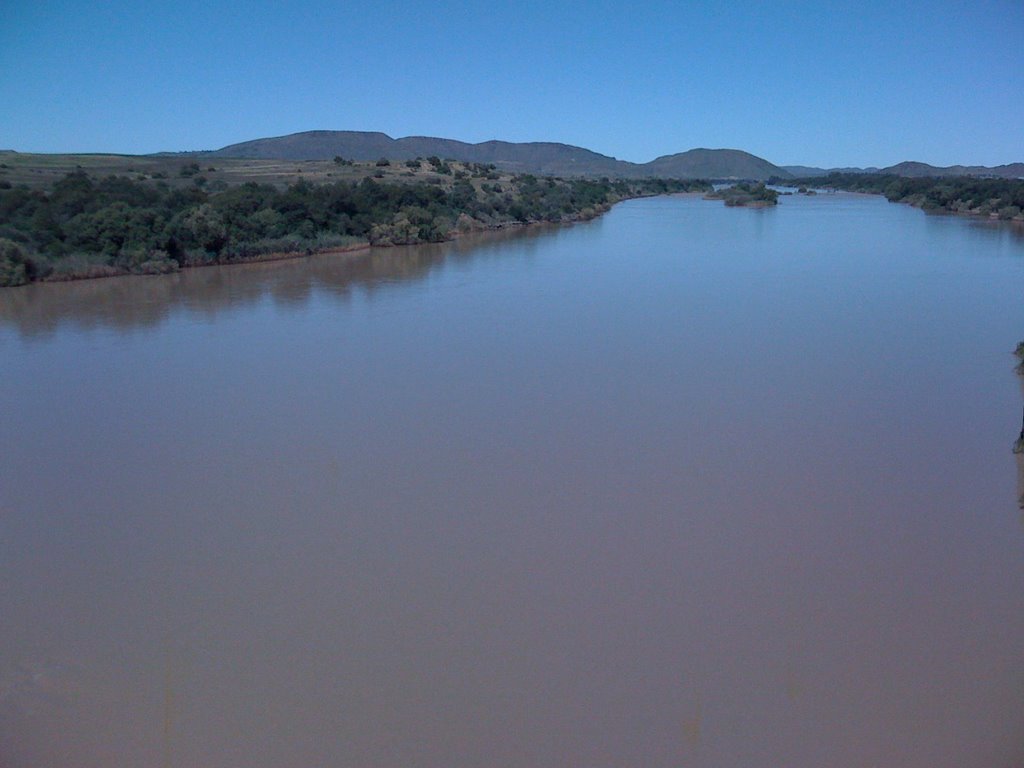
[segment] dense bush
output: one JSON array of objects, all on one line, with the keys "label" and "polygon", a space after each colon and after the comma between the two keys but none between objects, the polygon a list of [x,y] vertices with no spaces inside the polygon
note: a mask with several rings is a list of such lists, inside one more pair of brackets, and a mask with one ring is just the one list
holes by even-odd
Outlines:
[{"label": "dense bush", "polygon": [[883,194],[890,202],[904,202],[926,210],[989,216],[1005,219],[1024,220],[1024,180],[1012,179],[968,177],[931,177],[909,178],[885,174],[867,174],[833,173],[825,177],[791,180],[777,180],[781,183],[819,187],[856,192]]},{"label": "dense bush", "polygon": [[724,200],[726,206],[739,206],[776,205],[779,193],[761,183],[737,183],[737,184],[721,189],[707,195],[710,198]]},{"label": "dense bush", "polygon": [[[220,191],[191,186],[176,189],[122,177],[94,179],[79,170],[56,183],[48,193],[17,187],[0,190],[0,285],[16,285],[49,276],[55,279],[106,274],[162,272],[185,266],[260,258],[272,253],[314,252],[362,241],[381,245],[444,241],[454,232],[515,222],[560,221],[592,216],[624,197],[708,188],[703,182],[651,180],[640,181],[564,180],[521,175],[503,184],[474,186],[467,174],[448,183],[387,183],[368,178],[317,185],[301,180],[283,189],[252,182]],[[442,169],[449,164],[430,157],[433,168]],[[490,165],[474,168],[482,176],[492,173]]]},{"label": "dense bush", "polygon": [[20,245],[6,238],[0,238],[0,286],[14,286],[26,284],[35,277],[34,265]]}]

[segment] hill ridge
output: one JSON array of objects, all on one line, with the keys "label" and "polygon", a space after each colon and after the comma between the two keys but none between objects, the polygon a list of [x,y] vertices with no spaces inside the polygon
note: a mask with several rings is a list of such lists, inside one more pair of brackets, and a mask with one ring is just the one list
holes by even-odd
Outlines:
[{"label": "hill ridge", "polygon": [[645,163],[634,163],[568,143],[548,141],[512,142],[495,139],[472,143],[449,138],[418,135],[395,138],[381,131],[314,129],[285,135],[248,140],[203,153],[207,156],[284,160],[329,160],[336,156],[359,161],[373,161],[381,158],[396,161],[433,156],[465,162],[492,163],[503,171],[554,176],[581,176],[625,178],[659,177],[689,179],[700,178],[720,180],[760,180],[823,176],[833,172],[891,174],[907,177],[990,176],[1005,178],[1024,178],[1024,163],[1013,163],[996,166],[958,165],[942,167],[916,161],[906,161],[882,168],[866,167],[823,168],[797,165],[781,166],[740,149],[699,147],[676,153],[663,155]]},{"label": "hill ridge", "polygon": [[257,159],[322,160],[339,156],[349,160],[370,161],[382,158],[399,161],[434,155],[464,162],[493,163],[502,170],[557,176],[603,176],[627,178],[658,176],[669,178],[697,178],[766,180],[772,176],[783,177],[791,176],[786,170],[743,150],[723,148],[698,148],[659,157],[647,163],[633,163],[564,142],[509,142],[495,139],[474,143],[439,137],[411,136],[396,139],[383,132],[312,130],[279,136],[240,142],[203,154],[209,156]]},{"label": "hill ridge", "polygon": [[858,167],[824,168],[808,166],[787,165],[782,167],[796,178],[824,177],[832,173],[843,173],[893,175],[910,178],[939,177],[992,177],[1010,179],[1024,178],[1024,163],[1013,163],[994,166],[973,166],[957,165],[941,167],[917,161],[904,161],[893,165],[882,168],[874,167]]}]

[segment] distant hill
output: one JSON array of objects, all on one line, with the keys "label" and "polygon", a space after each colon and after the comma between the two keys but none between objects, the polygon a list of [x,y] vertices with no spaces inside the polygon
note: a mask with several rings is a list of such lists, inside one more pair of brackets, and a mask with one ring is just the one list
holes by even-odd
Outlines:
[{"label": "distant hill", "polygon": [[757,180],[816,177],[833,173],[884,173],[910,177],[947,176],[989,176],[1007,178],[1024,178],[1024,162],[993,167],[963,166],[938,167],[918,162],[905,162],[885,168],[869,167],[822,168],[798,165],[780,166],[741,150],[700,148],[661,157],[645,164],[624,161],[577,146],[550,142],[515,143],[493,140],[474,144],[446,138],[415,136],[396,139],[380,132],[318,130],[242,142],[201,154],[206,157],[278,160],[329,160],[336,157],[365,162],[385,158],[398,161],[433,156],[465,162],[492,163],[503,171],[567,177],[580,176],[630,178],[650,177],[725,180]]},{"label": "distant hill", "polygon": [[938,167],[919,162],[908,161],[884,168],[870,167],[866,168],[852,167],[827,169],[807,166],[781,166],[796,178],[810,178],[818,176],[825,176],[831,173],[843,173],[888,174],[916,178],[924,177],[967,176],[1006,178],[1010,179],[1024,178],[1024,163],[1016,163],[992,167],[959,165],[946,167]]},{"label": "distant hill", "polygon": [[824,168],[804,166],[793,166],[787,165],[782,167],[797,178],[808,178],[818,176],[825,176],[833,172],[842,173],[878,173],[879,169],[875,167],[862,168],[858,167]]},{"label": "distant hill", "polygon": [[556,143],[515,143],[492,141],[474,144],[448,139],[416,136],[394,139],[380,132],[335,131],[311,131],[279,137],[258,139],[228,146],[208,154],[213,156],[248,158],[302,160],[325,160],[337,156],[356,161],[372,161],[383,157],[393,161],[434,156],[466,162],[492,163],[505,170],[553,175],[604,175],[627,176],[633,164],[617,160],[582,148]]},{"label": "distant hill", "polygon": [[543,142],[519,143],[490,141],[474,144],[449,139],[426,137],[410,137],[395,139],[378,132],[336,131],[311,131],[279,137],[259,139],[231,145],[203,155],[218,157],[297,160],[325,160],[337,156],[358,161],[372,161],[383,157],[393,161],[433,156],[465,162],[492,163],[503,170],[558,176],[603,176],[629,178],[656,176],[667,178],[753,179],[764,180],[772,176],[787,177],[789,173],[763,159],[739,150],[723,149],[696,149],[659,158],[649,163],[640,164],[623,161],[572,145]]},{"label": "distant hill", "polygon": [[815,167],[795,165],[780,166],[793,176],[797,178],[807,178],[826,175],[830,172],[826,169]]},{"label": "distant hill", "polygon": [[763,159],[743,151],[727,149],[707,149],[699,148],[676,154],[660,157],[641,166],[647,175],[668,178],[705,178],[724,179],[765,180],[773,176],[786,177],[792,175],[785,170]]},{"label": "distant hill", "polygon": [[944,167],[938,167],[920,162],[907,161],[882,169],[880,173],[888,173],[908,177],[976,176],[984,176],[1002,178],[1024,178],[1024,163],[1014,163],[992,167],[980,166],[967,166],[959,165]]}]

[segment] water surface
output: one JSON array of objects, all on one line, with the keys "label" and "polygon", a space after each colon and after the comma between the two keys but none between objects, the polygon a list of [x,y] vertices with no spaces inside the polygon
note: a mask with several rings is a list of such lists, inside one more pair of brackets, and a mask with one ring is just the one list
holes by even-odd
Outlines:
[{"label": "water surface", "polygon": [[625,202],[597,221],[509,237],[145,277],[0,291],[0,765],[11,766],[389,767],[812,766],[1007,767],[1024,764],[1024,532],[1019,505],[1021,467],[1009,451],[1019,429],[1021,390],[1010,351],[1024,335],[1024,239],[1016,232],[853,195],[788,196],[773,210],[741,210],[687,196]]}]

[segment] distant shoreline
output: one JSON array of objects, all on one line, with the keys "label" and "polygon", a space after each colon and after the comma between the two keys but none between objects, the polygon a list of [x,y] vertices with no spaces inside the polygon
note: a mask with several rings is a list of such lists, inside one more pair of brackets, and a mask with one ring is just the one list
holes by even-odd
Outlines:
[{"label": "distant shoreline", "polygon": [[890,202],[904,203],[930,213],[948,213],[1001,222],[1024,223],[1024,179],[983,178],[973,177],[926,177],[908,178],[885,174],[848,174],[833,174],[826,178],[817,177],[772,180],[779,186],[882,195]]}]

